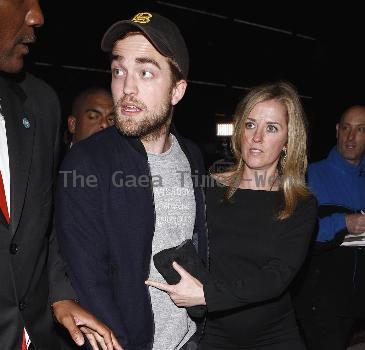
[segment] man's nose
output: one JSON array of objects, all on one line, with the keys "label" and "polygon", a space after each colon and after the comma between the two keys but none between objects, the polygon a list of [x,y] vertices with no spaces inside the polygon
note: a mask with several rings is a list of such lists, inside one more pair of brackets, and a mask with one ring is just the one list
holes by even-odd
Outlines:
[{"label": "man's nose", "polygon": [[104,129],[108,127],[109,126],[108,121],[108,120],[107,116],[103,116],[100,120],[100,125],[99,123],[100,129]]},{"label": "man's nose", "polygon": [[44,17],[41,9],[39,4],[39,0],[31,0],[28,2],[30,2],[28,10],[25,17],[25,21],[28,26],[35,27],[41,27],[44,23]]},{"label": "man's nose", "polygon": [[127,74],[127,75],[124,82],[123,90],[124,94],[129,95],[133,94],[132,95],[137,93],[138,89],[137,90],[137,85],[135,79],[132,74]]},{"label": "man's nose", "polygon": [[356,130],[355,128],[351,128],[348,133],[347,135],[347,139],[349,140],[353,140],[355,137]]}]

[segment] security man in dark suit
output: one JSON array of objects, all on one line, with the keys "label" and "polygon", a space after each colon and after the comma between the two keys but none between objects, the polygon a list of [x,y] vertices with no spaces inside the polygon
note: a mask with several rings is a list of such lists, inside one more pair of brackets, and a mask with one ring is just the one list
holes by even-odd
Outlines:
[{"label": "security man in dark suit", "polygon": [[110,350],[121,349],[110,329],[77,304],[75,294],[64,271],[64,264],[58,254],[58,247],[53,228],[53,189],[54,177],[58,161],[58,149],[60,118],[58,101],[54,92],[42,81],[28,74],[17,74],[23,69],[23,57],[29,52],[29,45],[35,41],[34,28],[42,25],[44,20],[38,0],[0,0],[0,205],[0,348],[6,350],[27,349],[31,340],[33,348],[54,350],[71,348],[56,332],[56,320],[68,330],[74,342],[78,345],[84,344],[86,336],[94,349],[98,349],[98,343]]}]

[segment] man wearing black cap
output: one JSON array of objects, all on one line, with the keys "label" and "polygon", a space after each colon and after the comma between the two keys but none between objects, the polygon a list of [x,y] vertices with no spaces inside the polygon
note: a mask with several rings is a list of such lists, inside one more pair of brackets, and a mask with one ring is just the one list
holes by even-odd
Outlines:
[{"label": "man wearing black cap", "polygon": [[185,43],[176,25],[158,14],[144,12],[136,14],[131,20],[123,20],[112,25],[102,38],[102,50],[111,53],[112,91],[115,107],[115,126],[94,135],[72,148],[65,160],[60,174],[56,208],[56,223],[62,253],[67,263],[69,275],[78,295],[81,304],[87,307],[111,327],[125,349],[153,349],[157,350],[196,349],[195,339],[199,338],[200,332],[184,308],[178,308],[164,292],[145,285],[147,278],[159,281],[164,281],[156,269],[151,258],[156,252],[178,245],[187,239],[192,239],[199,254],[206,261],[207,244],[203,193],[196,180],[204,171],[203,162],[199,151],[195,145],[177,134],[171,123],[174,106],[183,98],[187,84],[189,57]]}]

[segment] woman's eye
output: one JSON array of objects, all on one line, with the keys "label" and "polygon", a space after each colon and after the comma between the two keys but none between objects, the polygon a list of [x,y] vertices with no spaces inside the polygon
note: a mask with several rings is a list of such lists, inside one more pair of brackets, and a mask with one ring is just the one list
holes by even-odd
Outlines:
[{"label": "woman's eye", "polygon": [[246,129],[253,129],[255,127],[254,123],[250,122],[246,122],[245,125]]},{"label": "woman's eye", "polygon": [[268,124],[270,125],[267,126],[267,130],[270,132],[276,132],[278,130],[276,126]]}]

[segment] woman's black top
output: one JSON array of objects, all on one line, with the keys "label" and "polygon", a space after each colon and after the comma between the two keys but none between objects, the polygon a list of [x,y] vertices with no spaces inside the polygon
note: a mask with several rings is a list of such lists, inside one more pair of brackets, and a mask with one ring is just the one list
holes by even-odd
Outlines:
[{"label": "woman's black top", "polygon": [[253,348],[264,345],[284,342],[298,335],[288,288],[304,260],[316,221],[317,205],[314,196],[301,200],[290,218],[281,220],[274,218],[283,206],[283,198],[280,191],[271,191],[238,189],[230,202],[223,200],[226,189],[215,182],[216,186],[207,190],[207,216],[209,235],[211,280],[203,286],[208,310],[205,341],[222,342],[221,347],[231,344],[244,348]]}]

